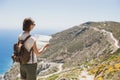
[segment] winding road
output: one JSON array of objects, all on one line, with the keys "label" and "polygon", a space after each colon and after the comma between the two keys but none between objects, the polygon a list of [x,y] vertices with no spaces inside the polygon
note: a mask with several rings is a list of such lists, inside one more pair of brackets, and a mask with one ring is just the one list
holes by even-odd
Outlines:
[{"label": "winding road", "polygon": [[54,73],[44,76],[40,76],[36,77],[39,79],[40,78],[46,78],[52,76],[52,75],[60,73],[63,69],[62,67],[63,63],[50,63],[48,64],[54,65],[58,65],[57,68],[58,66],[58,71]]},{"label": "winding road", "polygon": [[113,53],[114,52],[119,48],[120,48],[119,43],[119,41],[114,37],[112,32],[107,31],[103,29],[101,30],[97,28],[93,27],[90,27],[95,30],[103,33],[103,34],[108,36],[111,40],[108,40],[114,47]]}]

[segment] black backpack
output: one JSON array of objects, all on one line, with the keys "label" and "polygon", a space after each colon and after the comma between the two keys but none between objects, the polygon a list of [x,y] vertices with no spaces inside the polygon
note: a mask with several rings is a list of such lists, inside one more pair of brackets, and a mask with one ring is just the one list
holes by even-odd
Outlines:
[{"label": "black backpack", "polygon": [[13,48],[14,50],[14,52],[12,56],[13,62],[18,62],[22,64],[26,64],[30,59],[30,55],[32,51],[32,63],[33,61],[33,46],[30,50],[29,52],[25,47],[24,43],[32,36],[30,35],[26,37],[25,40],[19,40],[18,43],[15,43]]}]

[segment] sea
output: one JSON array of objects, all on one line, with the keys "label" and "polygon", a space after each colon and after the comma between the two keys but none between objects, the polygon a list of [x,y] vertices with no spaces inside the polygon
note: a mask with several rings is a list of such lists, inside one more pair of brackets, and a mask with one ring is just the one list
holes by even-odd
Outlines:
[{"label": "sea", "polygon": [[[7,29],[9,30],[4,29],[0,29],[0,75],[2,75],[9,70],[12,65],[13,65],[13,60],[12,62],[11,56],[13,53],[13,45],[16,41],[17,43],[18,37],[18,36],[21,32],[22,34],[22,30],[15,30],[9,29],[11,30]],[[34,31],[30,33],[32,34],[36,34],[49,35],[54,33],[54,31]]]}]

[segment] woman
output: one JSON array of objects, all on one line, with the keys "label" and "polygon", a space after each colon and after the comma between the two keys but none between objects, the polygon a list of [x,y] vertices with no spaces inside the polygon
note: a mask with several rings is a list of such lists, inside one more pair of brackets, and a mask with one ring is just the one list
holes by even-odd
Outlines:
[{"label": "woman", "polygon": [[[26,63],[28,64],[20,64],[20,68],[21,80],[36,80],[36,76],[37,64],[37,57],[36,56],[42,53],[45,49],[45,48],[49,46],[49,44],[48,44],[43,48],[41,49],[43,50],[38,51],[37,47],[36,46],[36,39],[32,36],[24,43],[26,44],[24,44],[26,49],[27,49],[29,52],[31,48],[33,48],[33,52],[34,54],[33,56],[31,52],[30,60]],[[29,36],[31,31],[35,26],[35,25],[34,21],[30,18],[25,18],[23,22],[23,33],[20,35],[19,35],[18,39],[21,40],[25,40],[25,38]]]}]

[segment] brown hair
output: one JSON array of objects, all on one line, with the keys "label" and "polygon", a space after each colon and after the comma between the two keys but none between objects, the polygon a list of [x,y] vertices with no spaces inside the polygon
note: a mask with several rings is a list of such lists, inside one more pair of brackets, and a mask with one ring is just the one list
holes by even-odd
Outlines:
[{"label": "brown hair", "polygon": [[30,25],[35,25],[33,20],[30,18],[25,18],[23,22],[23,31],[30,31]]}]

